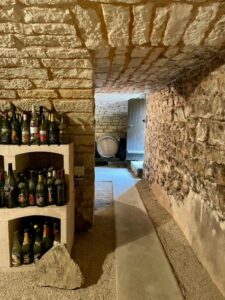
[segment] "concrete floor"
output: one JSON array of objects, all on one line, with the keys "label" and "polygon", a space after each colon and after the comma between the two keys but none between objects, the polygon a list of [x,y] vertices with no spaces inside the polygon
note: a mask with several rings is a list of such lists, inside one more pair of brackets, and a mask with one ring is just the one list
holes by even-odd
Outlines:
[{"label": "concrete floor", "polygon": [[139,179],[135,178],[127,169],[119,168],[96,167],[96,181],[112,181],[115,205],[116,249],[116,269],[117,291],[117,299],[122,300],[178,300],[183,299],[182,295],[176,280],[160,243],[158,237],[140,198],[139,194],[135,186]]}]

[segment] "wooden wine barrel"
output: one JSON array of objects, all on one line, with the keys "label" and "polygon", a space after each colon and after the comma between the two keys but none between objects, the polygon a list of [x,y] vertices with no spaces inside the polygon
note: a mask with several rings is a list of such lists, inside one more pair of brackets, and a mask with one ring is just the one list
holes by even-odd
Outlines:
[{"label": "wooden wine barrel", "polygon": [[119,147],[117,139],[115,137],[108,135],[106,135],[99,138],[98,137],[97,144],[97,150],[100,155],[105,158],[110,158],[115,156],[118,151],[118,147]]}]

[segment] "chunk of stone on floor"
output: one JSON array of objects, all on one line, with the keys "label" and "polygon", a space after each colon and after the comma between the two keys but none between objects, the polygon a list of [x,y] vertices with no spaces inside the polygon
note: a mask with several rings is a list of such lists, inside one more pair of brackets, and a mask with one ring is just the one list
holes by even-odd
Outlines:
[{"label": "chunk of stone on floor", "polygon": [[74,289],[79,288],[82,286],[84,279],[80,269],[78,265],[74,262],[66,248],[64,244],[59,244],[50,249],[36,264],[36,284],[40,286],[47,286],[59,288],[64,289]]}]

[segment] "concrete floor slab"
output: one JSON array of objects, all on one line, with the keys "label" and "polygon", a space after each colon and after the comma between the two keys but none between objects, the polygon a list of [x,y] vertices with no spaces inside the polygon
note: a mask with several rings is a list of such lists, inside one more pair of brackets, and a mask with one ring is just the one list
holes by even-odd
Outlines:
[{"label": "concrete floor slab", "polygon": [[105,168],[100,167],[96,169],[96,181],[106,181],[111,180],[113,183],[115,206],[116,246],[116,266],[117,288],[118,300],[179,300],[183,298],[176,280],[151,221],[147,214],[135,185],[139,180],[132,175],[127,169],[119,168]]}]

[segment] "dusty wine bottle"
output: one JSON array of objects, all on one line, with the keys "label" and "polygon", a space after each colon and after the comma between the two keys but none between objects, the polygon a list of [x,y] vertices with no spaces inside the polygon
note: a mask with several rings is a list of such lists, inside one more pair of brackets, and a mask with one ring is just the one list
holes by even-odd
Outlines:
[{"label": "dusty wine bottle", "polygon": [[39,123],[37,115],[35,111],[34,105],[32,105],[32,115],[30,123],[30,143],[33,144],[39,144],[40,139],[39,134]]},{"label": "dusty wine bottle", "polygon": [[43,249],[41,236],[41,232],[39,227],[36,223],[34,226],[35,234],[35,241],[33,247],[33,256],[34,262],[36,262],[41,258],[43,250],[41,249]]},{"label": "dusty wine bottle", "polygon": [[45,186],[43,182],[43,175],[40,173],[39,172],[38,178],[38,182],[36,188],[36,205],[40,207],[46,206],[46,199]]},{"label": "dusty wine bottle", "polygon": [[29,205],[32,206],[36,205],[36,187],[35,180],[34,171],[30,171],[30,179],[28,181],[28,197]]},{"label": "dusty wine bottle", "polygon": [[32,254],[30,242],[29,237],[29,233],[28,229],[25,229],[24,232],[24,237],[22,247],[22,258],[23,264],[28,264],[32,263]]},{"label": "dusty wine bottle", "polygon": [[19,145],[21,141],[20,132],[20,123],[18,119],[17,118],[15,110],[15,107],[13,107],[12,119],[11,124],[11,143],[17,145]]},{"label": "dusty wine bottle", "polygon": [[43,235],[43,244],[44,250],[45,252],[49,250],[52,247],[53,243],[53,242],[50,237],[49,225],[48,224],[44,224]]},{"label": "dusty wine bottle", "polygon": [[25,112],[23,115],[23,119],[21,129],[21,140],[22,144],[29,145],[30,141],[30,129],[27,117],[27,115]]},{"label": "dusty wine bottle", "polygon": [[52,172],[50,171],[48,171],[47,184],[47,191],[48,189],[47,196],[47,201],[49,205],[54,204],[55,204],[55,201],[56,195],[54,181],[52,174]]},{"label": "dusty wine bottle", "polygon": [[5,180],[4,190],[5,204],[7,208],[12,208],[16,207],[17,203],[16,198],[17,200],[17,185],[13,172],[11,163],[9,163],[8,166],[8,173]]},{"label": "dusty wine bottle", "polygon": [[58,127],[55,121],[54,115],[52,112],[50,115],[49,133],[49,144],[58,144],[59,142],[59,136]]},{"label": "dusty wine bottle", "polygon": [[28,194],[28,187],[27,182],[25,178],[25,174],[21,172],[18,187],[18,203],[20,207],[27,207],[29,205]]},{"label": "dusty wine bottle", "polygon": [[65,183],[62,177],[62,174],[60,170],[59,169],[56,173],[56,178],[55,182],[56,190],[56,204],[57,206],[61,206],[65,204],[66,203],[65,192]]},{"label": "dusty wine bottle", "polygon": [[17,267],[21,265],[22,263],[22,249],[18,239],[18,231],[16,231],[14,232],[13,243],[11,256],[11,260],[12,266]]},{"label": "dusty wine bottle", "polygon": [[0,133],[1,141],[0,139],[1,144],[10,144],[11,142],[11,128],[10,123],[8,119],[8,113],[6,112],[5,111],[4,116],[1,123]]},{"label": "dusty wine bottle", "polygon": [[48,142],[48,130],[46,121],[45,116],[43,111],[41,117],[40,132],[40,144],[47,144]]},{"label": "dusty wine bottle", "polygon": [[61,116],[61,120],[59,126],[59,144],[68,144],[68,130],[65,116],[63,113]]},{"label": "dusty wine bottle", "polygon": [[59,224],[56,222],[54,222],[53,225],[53,233],[54,237],[53,246],[55,246],[59,244],[60,244],[60,235]]}]

